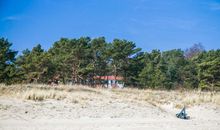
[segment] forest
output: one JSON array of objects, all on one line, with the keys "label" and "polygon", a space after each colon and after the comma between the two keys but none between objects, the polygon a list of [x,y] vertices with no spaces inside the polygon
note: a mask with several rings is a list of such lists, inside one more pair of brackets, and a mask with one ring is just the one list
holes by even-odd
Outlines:
[{"label": "forest", "polygon": [[115,39],[111,42],[106,41],[105,37],[100,37],[91,39],[90,37],[81,37],[72,39],[66,38],[62,38],[54,43],[47,51],[43,49],[40,44],[37,45],[30,50],[28,49],[22,51],[22,54],[18,55],[18,51],[12,49],[12,43],[8,39],[2,38],[0,40],[0,83],[7,84],[21,84],[32,83],[47,84],[56,80],[58,80],[60,84],[80,84],[94,87],[97,85],[102,85],[103,82],[93,78],[97,76],[113,75],[122,77],[126,87],[158,89],[190,89],[213,90],[220,90],[220,49],[212,50],[205,50],[201,43],[195,44],[185,50],[179,49],[175,49],[164,51],[162,51],[155,49],[150,52],[145,52],[140,48],[136,47],[134,42],[122,39]]}]

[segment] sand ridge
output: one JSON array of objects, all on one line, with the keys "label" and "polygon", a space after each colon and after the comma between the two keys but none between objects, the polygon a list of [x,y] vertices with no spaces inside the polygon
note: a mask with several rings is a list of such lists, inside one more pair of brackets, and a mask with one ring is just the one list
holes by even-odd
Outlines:
[{"label": "sand ridge", "polygon": [[[40,129],[49,130],[67,130],[71,129],[78,130],[138,130],[154,129],[157,130],[161,129],[170,130],[196,130],[194,129],[203,130],[218,130],[220,127],[220,106],[212,102],[208,102],[204,100],[199,104],[195,103],[201,100],[200,99],[193,104],[189,105],[186,110],[189,116],[191,117],[190,120],[184,120],[176,118],[175,115],[181,109],[175,105],[176,98],[172,100],[173,95],[169,96],[171,101],[166,102],[162,102],[163,99],[168,98],[166,94],[170,95],[169,92],[156,91],[152,90],[144,93],[140,90],[109,90],[84,88],[82,89],[72,90],[67,93],[62,90],[57,90],[61,93],[65,93],[65,98],[50,98],[56,96],[48,96],[41,100],[37,100],[27,99],[26,96],[29,92],[29,89],[20,91],[13,89],[13,95],[7,94],[1,89],[0,104],[0,130],[36,130]],[[151,100],[146,100],[146,96],[142,101],[141,97],[147,93],[150,94],[150,92],[153,94],[148,97]],[[47,89],[42,89],[46,96],[51,94]],[[152,96],[156,97],[151,98]],[[34,93],[35,97],[36,93]]]}]

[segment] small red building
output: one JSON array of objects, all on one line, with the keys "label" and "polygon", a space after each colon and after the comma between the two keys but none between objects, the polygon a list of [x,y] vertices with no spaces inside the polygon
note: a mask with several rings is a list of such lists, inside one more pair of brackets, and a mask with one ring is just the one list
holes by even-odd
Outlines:
[{"label": "small red building", "polygon": [[105,85],[104,86],[108,88],[116,88],[114,87],[123,88],[124,87],[123,78],[124,77],[116,76],[95,76],[94,79],[102,80],[103,81]]}]

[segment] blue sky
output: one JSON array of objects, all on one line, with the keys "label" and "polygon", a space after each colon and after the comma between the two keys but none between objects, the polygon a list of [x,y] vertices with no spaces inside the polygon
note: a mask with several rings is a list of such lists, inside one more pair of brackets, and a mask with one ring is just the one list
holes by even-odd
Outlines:
[{"label": "blue sky", "polygon": [[21,51],[27,48],[32,49],[38,42],[46,49],[50,48],[54,42],[58,40],[62,37],[73,38],[78,38],[81,36],[89,36],[93,38],[101,36],[105,36],[109,42],[114,38],[126,39],[136,43],[137,47],[141,47],[145,51],[149,51],[153,49],[168,50],[176,48],[186,49],[194,44],[199,42],[202,43],[207,50],[220,48],[220,0],[0,0],[0,37],[4,37],[13,43],[13,49]]}]

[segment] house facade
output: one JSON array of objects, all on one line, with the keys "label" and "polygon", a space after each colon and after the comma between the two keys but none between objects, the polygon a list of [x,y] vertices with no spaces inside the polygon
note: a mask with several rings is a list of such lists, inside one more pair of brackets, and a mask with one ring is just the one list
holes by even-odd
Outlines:
[{"label": "house facade", "polygon": [[123,77],[117,76],[96,76],[95,79],[102,80],[100,81],[104,82],[104,86],[107,88],[123,88],[124,86]]}]

